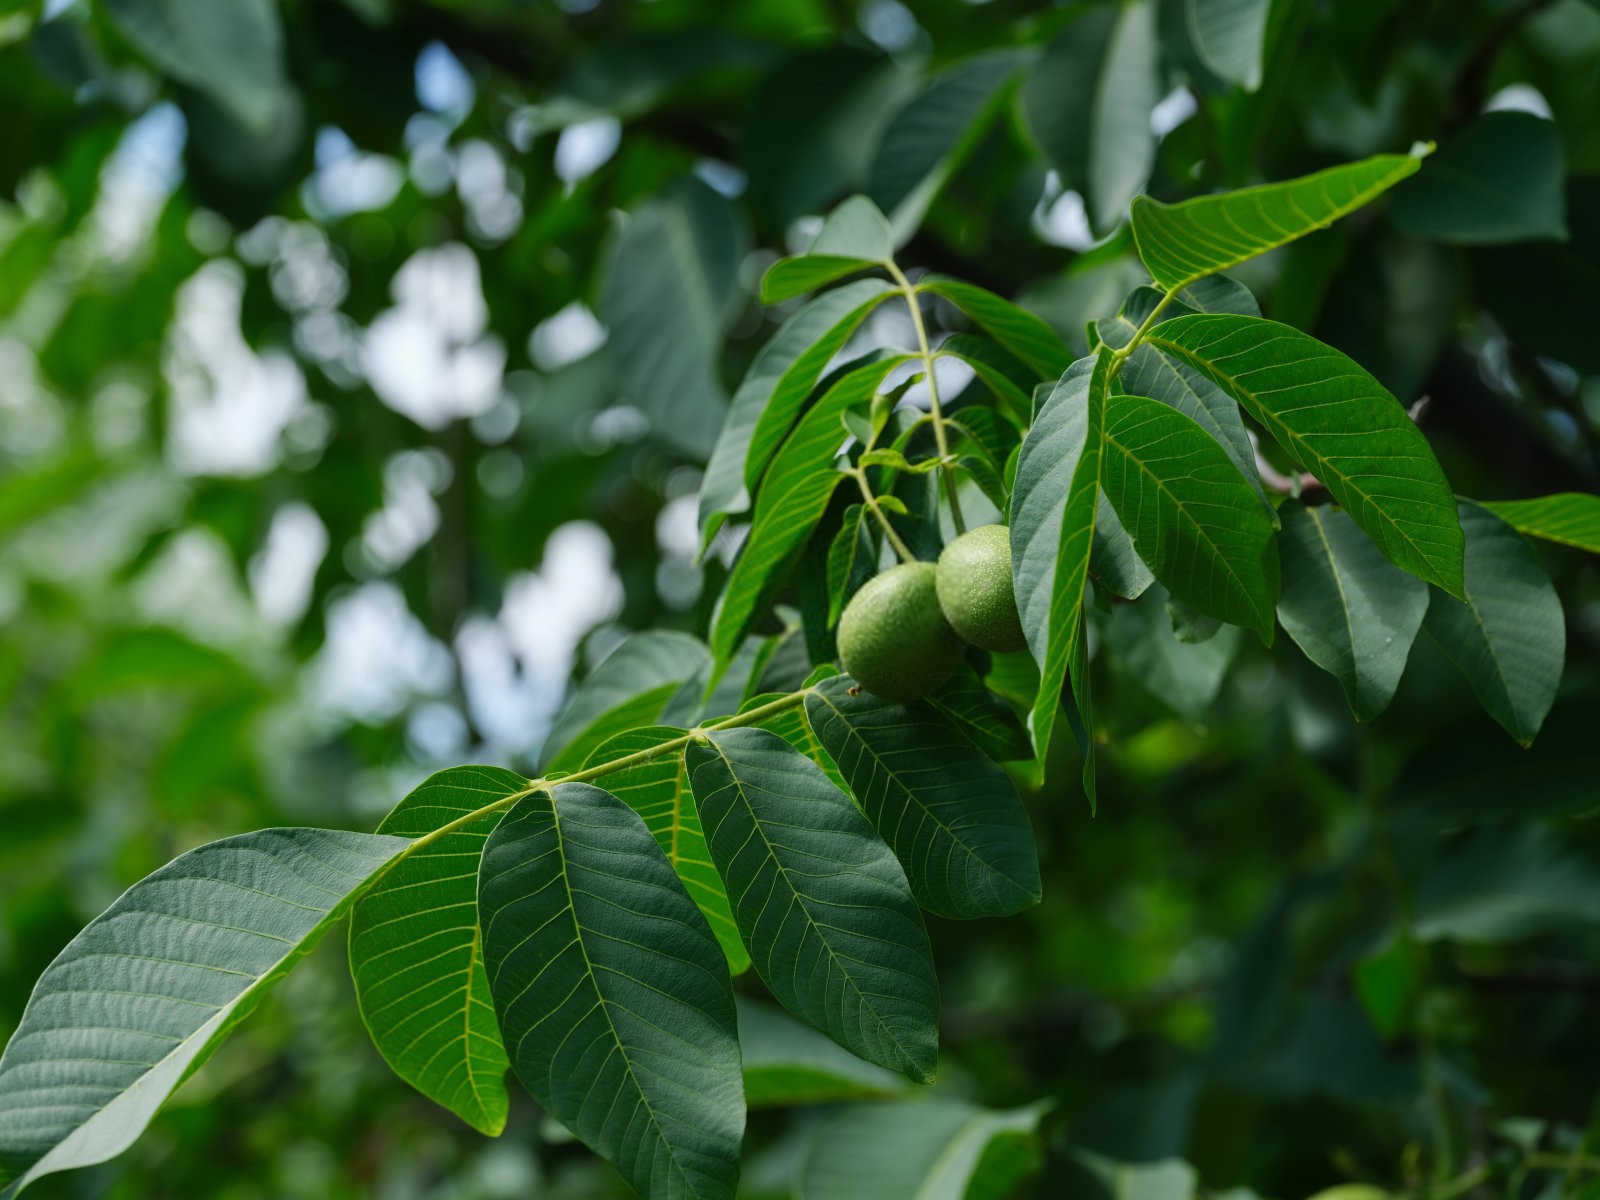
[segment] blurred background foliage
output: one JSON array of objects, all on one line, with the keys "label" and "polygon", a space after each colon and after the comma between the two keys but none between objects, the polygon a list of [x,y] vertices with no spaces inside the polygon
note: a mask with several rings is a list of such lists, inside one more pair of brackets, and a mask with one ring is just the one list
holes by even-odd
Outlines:
[{"label": "blurred background foliage", "polygon": [[[1074,342],[1143,278],[1118,219],[1135,190],[1176,199],[1437,138],[1443,165],[1379,208],[1240,270],[1270,315],[1310,329],[1370,367],[1420,418],[1457,487],[1488,500],[1600,487],[1600,6],[1580,0],[1292,0],[1219,6],[1262,19],[1256,56],[1220,53],[1185,22],[1206,0],[1115,5],[807,0],[560,0],[0,0],[0,805],[0,1034],[13,1029],[34,978],[76,930],[134,879],[202,840],[280,822],[368,828],[426,772],[464,760],[529,767],[567,687],[633,628],[703,629],[734,540],[697,566],[694,493],[726,396],[786,310],[762,310],[752,291],[767,262],[803,246],[827,206],[865,190],[910,234],[901,262],[956,274],[1023,301]],[[993,1146],[1044,1173],[1024,1194],[1213,1195],[1297,1197],[1351,1177],[1402,1189],[1516,1147],[1600,1151],[1592,1012],[1600,988],[1599,569],[1592,558],[1541,546],[1571,621],[1564,689],[1534,749],[1523,752],[1486,718],[1425,634],[1393,708],[1366,727],[1296,651],[1239,638],[1184,644],[1159,605],[1133,605],[1105,624],[1096,685],[1109,738],[1096,819],[1061,763],[1030,798],[1047,884],[1042,906],[1002,923],[932,923],[945,1003],[943,1093],[1003,1109],[1047,1101],[1038,1137]],[[39,1195],[278,1197],[614,1197],[621,1181],[519,1098],[505,1139],[484,1140],[389,1076],[361,1030],[337,943],[288,980],[122,1160],[39,1185]],[[745,1181],[750,1195],[788,1195],[809,1136],[824,1139],[847,1178],[927,1122],[914,1112],[757,1111]],[[903,315],[881,311],[859,337],[906,342]]]}]

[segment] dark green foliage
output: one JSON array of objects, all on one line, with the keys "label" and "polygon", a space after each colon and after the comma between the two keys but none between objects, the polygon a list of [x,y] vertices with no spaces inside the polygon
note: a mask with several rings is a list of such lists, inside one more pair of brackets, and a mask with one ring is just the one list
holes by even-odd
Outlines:
[{"label": "dark green foliage", "polygon": [[[1597,1177],[1593,1024],[1600,847],[1593,833],[1600,447],[1593,304],[1600,291],[1600,6],[1131,0],[1064,5],[529,5],[490,0],[81,0],[0,6],[0,271],[0,1086],[0,1195],[47,1188],[121,1196],[967,1197],[1046,1195],[1212,1200],[1580,1195]],[[320,935],[348,914],[348,978]]]}]

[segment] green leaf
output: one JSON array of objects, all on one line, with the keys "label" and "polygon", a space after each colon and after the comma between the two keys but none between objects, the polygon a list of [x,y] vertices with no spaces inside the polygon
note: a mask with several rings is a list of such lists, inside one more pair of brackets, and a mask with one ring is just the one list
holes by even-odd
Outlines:
[{"label": "green leaf", "polygon": [[918,228],[932,201],[965,160],[1006,104],[1016,81],[1033,56],[1030,51],[1006,49],[970,57],[931,82],[925,90],[899,111],[882,135],[870,172],[869,194],[889,216],[896,246],[903,245]]},{"label": "green leaf", "polygon": [[1092,806],[1095,801],[1086,637],[1083,613],[1105,458],[1103,436],[1110,351],[1104,349],[1093,359],[1080,359],[1061,377],[1021,444],[1010,511],[1014,590],[1028,647],[1040,670],[1040,685],[1027,721],[1037,757],[1043,762],[1049,749],[1063,687],[1070,679],[1081,726],[1076,731],[1084,757],[1084,785]]},{"label": "green leaf", "polygon": [[[477,921],[477,870],[485,841],[502,816],[498,811],[442,835],[397,862],[358,901],[351,912],[348,953],[358,1006],[375,1045],[397,1075],[480,1131],[494,1136],[505,1128],[508,1101],[503,1077],[509,1067],[489,991]],[[527,790],[529,781],[512,771],[490,766],[463,766],[437,772],[408,794],[379,826],[378,833],[419,839],[485,806]]]},{"label": "green leaf", "polygon": [[1427,584],[1389,563],[1344,511],[1329,506],[1307,507],[1291,501],[1281,509],[1282,527],[1279,542],[1283,571],[1283,590],[1277,610],[1280,623],[1309,659],[1338,679],[1356,719],[1370,720],[1385,709],[1399,684],[1411,647],[1429,606]]},{"label": "green leaf", "polygon": [[1082,192],[1093,228],[1104,231],[1120,223],[1131,199],[1144,188],[1155,160],[1156,141],[1149,124],[1149,114],[1160,98],[1159,52],[1154,3],[1144,0],[1128,4],[1089,6],[1051,42],[1022,90],[1022,107],[1030,130],[1067,187]]},{"label": "green leaf", "polygon": [[852,802],[829,781],[821,769],[777,735],[759,728],[707,731],[705,741],[692,743],[686,753],[692,786],[714,860],[726,884],[745,943],[760,977],[783,1006],[858,1056],[921,1081],[931,1081],[936,1063],[938,992],[927,934],[901,867]]},{"label": "green leaf", "polygon": [[1142,557],[1173,595],[1201,612],[1254,630],[1270,645],[1279,586],[1279,566],[1272,521],[1222,447],[1188,416],[1147,397],[1114,394],[1108,398],[1105,417],[1103,487]]},{"label": "green leaf", "polygon": [[889,372],[911,356],[899,355],[877,359],[844,375],[801,419],[774,458],[757,497],[750,534],[731,571],[712,621],[711,644],[716,661],[724,661],[731,655],[763,599],[776,581],[773,577],[801,547],[825,511],[836,486],[845,478],[833,467],[833,456],[844,440],[838,414],[866,403]]},{"label": "green leaf", "polygon": [[767,270],[760,285],[763,303],[774,304],[815,289],[846,275],[883,266],[892,260],[895,244],[888,220],[869,198],[858,195],[847,199],[834,209],[805,253],[780,260]]},{"label": "green leaf", "polygon": [[1465,600],[1436,593],[1430,603],[1424,626],[1463,673],[1481,704],[1519,743],[1531,745],[1552,703],[1562,674],[1565,649],[1565,624],[1561,604],[1549,579],[1529,544],[1499,517],[1469,501],[1461,501],[1460,518],[1466,537]]},{"label": "green leaf", "polygon": [[1493,513],[1522,533],[1530,536],[1600,554],[1600,496],[1584,493],[1560,493],[1519,501],[1477,502],[1478,506]]},{"label": "green leaf", "polygon": [[1377,1032],[1386,1039],[1393,1038],[1403,1031],[1407,1014],[1414,1002],[1419,980],[1411,946],[1406,938],[1395,937],[1383,948],[1370,952],[1359,960],[1353,971],[1353,980],[1358,998]]},{"label": "green leaf", "polygon": [[1186,1162],[1172,1158],[1140,1163],[1119,1162],[1085,1150],[1075,1150],[1074,1155],[1103,1186],[1110,1200],[1195,1200],[1200,1178],[1194,1167]]},{"label": "green leaf", "polygon": [[544,772],[576,770],[587,761],[593,750],[613,735],[659,719],[684,683],[709,669],[711,657],[703,643],[688,635],[670,631],[654,630],[628,635],[577,687],[557,717],[544,746]]},{"label": "green leaf", "polygon": [[283,35],[275,0],[104,0],[104,10],[127,40],[164,72],[178,80],[201,89],[252,130],[263,130],[280,111],[286,86],[283,75]]},{"label": "green leaf", "polygon": [[1019,428],[1025,427],[1031,415],[1031,392],[1034,382],[1033,374],[1022,362],[989,338],[974,334],[958,333],[947,337],[935,351],[937,356],[955,358],[971,367],[998,402],[998,407],[1007,419]]},{"label": "green leaf", "polygon": [[726,962],[718,943],[639,816],[609,793],[579,782],[534,792],[515,804],[489,838],[480,868],[479,909],[490,984],[514,1071],[540,1105],[609,1162],[643,1195],[681,1198],[734,1196],[744,1113],[735,1013]]},{"label": "green leaf", "polygon": [[896,290],[884,280],[870,279],[848,284],[809,301],[781,326],[756,356],[734,396],[706,470],[698,499],[702,552],[727,515],[748,510],[751,491],[830,360],[878,303]]},{"label": "green leaf", "polygon": [[1193,721],[1204,721],[1234,658],[1242,635],[1237,626],[1223,625],[1214,636],[1200,642],[1184,642],[1176,635],[1166,592],[1157,585],[1136,603],[1115,605],[1103,626],[1106,646],[1114,663],[1134,678],[1135,682],[1158,701]]},{"label": "green leaf", "polygon": [[925,277],[917,283],[915,291],[939,296],[955,305],[991,337],[1044,379],[1056,379],[1071,365],[1073,356],[1070,350],[1053,328],[1032,313],[980,287],[955,279],[936,275]]},{"label": "green leaf", "polygon": [[1010,762],[1029,758],[1031,749],[1027,736],[1010,707],[995,697],[971,668],[963,664],[952,680],[924,700],[973,745],[996,762]]},{"label": "green leaf", "polygon": [[[1214,381],[1181,360],[1163,353],[1159,348],[1144,341],[1124,361],[1116,382],[1120,390],[1160,401],[1191,418],[1222,446],[1241,474],[1265,504],[1255,453],[1236,401]],[[1135,332],[1162,302],[1162,294],[1151,288],[1139,288],[1128,297],[1114,322],[1097,322],[1097,331],[1107,344],[1119,349],[1130,342]],[[1163,319],[1168,321],[1201,310],[1185,303],[1168,304]],[[1237,293],[1225,286],[1207,289],[1222,303],[1238,302]],[[1210,276],[1185,290],[1184,295],[1215,279],[1231,283],[1221,276]]]},{"label": "green leaf", "polygon": [[901,1076],[854,1056],[826,1037],[775,1008],[740,996],[736,998],[746,1103],[751,1108],[832,1103],[892,1097],[907,1092],[907,1083]]},{"label": "green leaf", "polygon": [[1254,92],[1261,84],[1263,42],[1271,0],[1184,0],[1190,41],[1201,62],[1221,79]]},{"label": "green leaf", "polygon": [[[708,923],[727,959],[731,973],[737,975],[749,967],[750,961],[738,933],[721,878],[711,862],[681,754],[668,754],[604,773],[604,788],[638,813]],[[674,727],[654,726],[630,730],[610,738],[591,755],[585,766],[591,768],[649,750],[683,737],[686,731]]]},{"label": "green leaf", "polygon": [[1568,238],[1565,198],[1566,168],[1561,136],[1553,122],[1524,112],[1498,111],[1483,114],[1425,163],[1418,174],[1394,190],[1389,215],[1399,228],[1415,237],[1456,244],[1486,244]]},{"label": "green leaf", "polygon": [[[957,1100],[933,1099],[854,1106],[832,1113],[814,1133],[801,1172],[797,1196],[833,1200],[884,1200],[889,1197],[946,1200],[1013,1195],[1021,1180],[1036,1170],[1043,1160],[1037,1144],[1037,1124],[1050,1106],[1049,1100],[1011,1111],[988,1110]],[[1022,1155],[986,1153],[998,1143],[1020,1141],[1032,1152]]]},{"label": "green leaf", "polygon": [[[757,727],[773,732],[789,743],[822,769],[834,786],[848,795],[848,784],[806,720],[803,707],[796,705],[768,716],[757,723]],[[756,695],[744,706],[747,710],[780,698],[779,694]],[[819,668],[805,686],[811,686],[821,680],[815,676],[826,670],[819,678],[830,678],[839,673],[830,665]]]},{"label": "green leaf", "polygon": [[1134,237],[1139,256],[1159,286],[1174,291],[1325,226],[1360,207],[1418,170],[1424,150],[1405,155],[1382,155],[1321,171],[1298,179],[1201,197],[1168,206],[1144,196],[1133,199],[1131,212]]},{"label": "green leaf", "polygon": [[829,547],[826,572],[829,607],[827,622],[830,628],[836,625],[844,606],[855,592],[876,570],[878,557],[866,511],[862,505],[852,504],[845,510],[840,527]]},{"label": "green leaf", "polygon": [[805,696],[805,714],[817,737],[841,771],[866,815],[897,855],[920,906],[939,915],[960,919],[1010,915],[1037,902],[1042,894],[1032,829],[1017,792],[1004,773],[975,749],[955,737],[947,725],[924,706],[889,703],[858,688],[847,675],[824,680]]},{"label": "green leaf", "polygon": [[214,842],[185,853],[132,887],[72,940],[40,977],[0,1061],[0,1177],[8,1196],[46,1174],[107,1161],[131,1145],[171,1093],[254,1006],[264,990],[304,957],[370,879],[408,845],[402,838],[291,827],[261,831]]},{"label": "green leaf", "polygon": [[727,405],[718,363],[731,283],[749,237],[729,201],[695,179],[654,199],[625,219],[607,248],[603,265],[599,306],[613,360],[617,363],[624,397],[651,418],[652,428],[669,443],[701,459],[713,450]]},{"label": "green leaf", "polygon": [[1461,534],[1448,484],[1427,441],[1392,394],[1351,359],[1307,335],[1280,323],[1226,315],[1195,315],[1159,324],[1148,334],[1148,343],[1203,374],[1234,397],[1306,470],[1312,472],[1393,562],[1456,595],[1461,591]]}]

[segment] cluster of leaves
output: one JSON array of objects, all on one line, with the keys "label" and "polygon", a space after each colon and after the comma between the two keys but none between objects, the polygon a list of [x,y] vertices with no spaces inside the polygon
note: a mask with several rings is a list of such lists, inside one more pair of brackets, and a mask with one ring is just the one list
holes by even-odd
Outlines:
[{"label": "cluster of leaves", "polygon": [[[1394,693],[1413,637],[1431,619],[1491,715],[1524,742],[1539,729],[1560,676],[1565,632],[1559,601],[1514,527],[1482,506],[1456,502],[1425,440],[1396,399],[1352,360],[1303,333],[1252,314],[1249,293],[1216,273],[1330,223],[1417,171],[1419,155],[1380,157],[1294,181],[1170,205],[1136,201],[1132,234],[1154,281],[1095,329],[1092,356],[1075,362],[1044,323],[979,287],[933,276],[913,285],[893,260],[893,225],[864,198],[845,202],[803,255],[775,264],[762,285],[772,302],[878,268],[895,282],[847,284],[800,307],[752,365],[718,441],[700,502],[704,538],[744,507],[751,525],[712,620],[709,648],[683,635],[645,634],[623,644],[571,700],[540,779],[486,766],[447,769],[416,789],[371,836],[286,828],[231,838],[187,853],[133,888],[75,939],[45,973],[0,1064],[5,1160],[15,1189],[48,1172],[103,1160],[131,1143],[170,1092],[332,922],[350,912],[350,962],[364,1018],[382,1054],[405,1080],[487,1133],[504,1128],[508,1066],[546,1109],[650,1196],[732,1196],[746,1104],[731,974],[751,968],[783,1007],[865,1062],[929,1083],[938,1063],[938,984],[920,909],[954,919],[1012,915],[1041,897],[1033,835],[1014,785],[989,757],[1016,757],[1000,688],[964,680],[923,707],[881,702],[824,664],[784,695],[750,694],[774,673],[773,649],[747,630],[816,531],[841,480],[853,476],[864,504],[827,539],[827,568],[801,621],[816,643],[884,543],[903,553],[963,525],[960,488],[1010,514],[1015,589],[1037,675],[1026,704],[1034,754],[1046,758],[1064,699],[1083,754],[1085,791],[1095,795],[1088,663],[1089,587],[1131,601],[1158,581],[1205,637],[1226,621],[1271,640],[1277,614],[1311,660],[1337,676],[1358,715],[1376,714]],[[971,364],[994,403],[942,410],[919,295],[948,298],[983,330],[941,350]],[[1501,508],[1516,526],[1600,552],[1600,498],[1565,495]],[[908,304],[919,347],[825,368],[869,310],[892,294]],[[1262,493],[1245,413],[1335,502],[1316,506]],[[917,380],[928,387],[929,411],[896,403]],[[884,393],[888,376],[915,356],[923,371]],[[887,504],[902,477],[922,495]]]},{"label": "cluster of leaves", "polygon": [[[122,882],[219,831],[280,822],[356,823],[349,763],[407,759],[402,721],[350,730],[288,788],[258,744],[265,714],[297,699],[289,669],[318,645],[327,599],[371,571],[346,549],[319,569],[305,618],[279,655],[232,654],[136,615],[133,585],[150,562],[195,528],[221,539],[242,573],[287,496],[313,503],[335,546],[352,547],[384,494],[384,456],[436,442],[454,467],[445,530],[391,576],[438,638],[534,559],[549,528],[575,515],[598,515],[622,556],[630,628],[658,624],[653,525],[667,469],[715,449],[725,396],[749,418],[768,384],[723,391],[797,301],[752,313],[748,247],[785,244],[789,221],[863,190],[891,215],[891,251],[869,241],[865,260],[936,264],[1050,319],[1046,337],[1001,338],[1005,310],[947,276],[915,277],[933,354],[969,364],[975,392],[947,399],[942,448],[929,421],[865,397],[824,430],[799,498],[828,483],[822,516],[763,569],[742,566],[749,620],[716,653],[661,633],[598,669],[551,741],[543,776],[583,771],[601,743],[563,751],[596,715],[620,704],[621,757],[805,687],[849,590],[891,557],[855,472],[913,553],[929,558],[953,529],[947,480],[969,518],[1014,514],[1023,432],[1038,426],[1065,367],[1087,350],[1126,348],[1166,288],[1118,299],[1140,279],[1129,226],[1082,256],[1042,243],[1029,221],[1038,196],[1078,188],[1097,230],[1119,221],[1137,190],[1177,197],[1439,136],[1444,147],[1394,193],[1386,218],[1338,224],[1239,272],[1272,315],[1352,354],[1397,397],[1435,394],[1424,428],[1463,491],[1493,497],[1581,486],[1589,429],[1575,376],[1597,369],[1589,309],[1599,141],[1583,3],[1569,0],[1511,36],[1534,7],[1205,2],[919,8],[935,57],[880,53],[807,3],[746,6],[715,30],[690,5],[612,6],[571,21],[500,3],[100,3],[0,6],[0,88],[18,113],[0,169],[21,200],[0,229],[0,311],[70,415],[65,438],[5,460],[0,534],[33,528],[32,551],[0,562],[28,588],[0,646],[7,840],[0,1021],[13,1022],[41,965]],[[1477,725],[1450,725],[1463,669],[1498,720],[1531,738],[1559,663],[1542,561],[1572,586],[1568,642],[1583,648],[1585,566],[1510,537],[1480,510],[1569,547],[1591,536],[1590,500],[1495,501],[1464,511],[1463,591],[1509,570],[1503,596],[1468,607],[1396,565],[1251,403],[1162,343],[1161,318],[1108,376],[1084,627],[1101,773],[1130,796],[1084,833],[1059,738],[1039,764],[995,695],[1029,715],[1041,695],[1031,654],[982,659],[930,710],[1025,785],[1046,781],[1031,816],[1051,872],[1044,903],[1002,926],[927,923],[943,974],[946,1076],[976,1070],[991,1104],[1052,1092],[1073,1115],[1072,1139],[1135,1159],[1187,1153],[1212,1178],[1302,1195],[1335,1173],[1415,1179],[1381,1157],[1409,1137],[1448,1160],[1450,1136],[1412,1107],[1430,1079],[1480,1144],[1484,1110],[1574,1115],[1589,1094],[1577,1011],[1596,874],[1585,837],[1592,679],[1577,656],[1535,755],[1495,746]],[[508,498],[475,486],[491,450],[461,423],[437,434],[390,410],[346,371],[297,352],[334,428],[316,468],[185,481],[114,571],[50,583],[33,572],[39,536],[83,503],[88,523],[161,471],[159,452],[101,437],[103,384],[157,379],[176,289],[217,250],[203,233],[219,211],[242,229],[270,210],[320,232],[350,277],[341,315],[366,325],[410,251],[455,236],[480,245],[491,327],[509,346],[571,299],[591,299],[611,340],[585,361],[517,381],[525,484]],[[1277,620],[1367,717],[1404,684],[1384,725],[1357,732],[1320,700],[1323,680],[1178,597],[1185,564],[1161,559],[1113,502],[1139,474],[1121,394],[1180,406],[1229,456],[1199,460],[1206,478],[1264,493],[1281,529],[1225,521],[1224,551],[1276,543],[1280,582],[1247,572],[1245,628]],[[473,67],[481,100],[452,136],[500,148],[528,215],[509,241],[482,236],[457,198],[405,183],[387,209],[343,218],[308,211],[311,129],[338,126],[363,148],[399,152],[418,49],[439,38]],[[798,1178],[748,1160],[741,1187],[763,1194],[907,1194],[932,1173],[957,1182],[1039,1119],[926,1099],[859,1106],[809,1125]],[[218,1063],[162,1128],[227,1155],[234,1125],[387,1142],[391,1162],[431,1127],[388,1088],[296,1107],[257,1084],[209,1094],[238,1059]],[[163,94],[188,118],[187,175],[134,258],[84,272],[96,191],[123,124]],[[903,1096],[908,1085],[741,995],[737,1008],[746,1105]],[[385,1053],[477,1125],[494,1126],[499,1066],[403,1051],[414,1024]],[[558,128],[614,115],[626,130],[614,160],[571,187],[542,161]],[[286,265],[242,256],[248,341],[289,344],[297,313],[277,287]],[[579,437],[594,409],[621,399],[646,412],[657,438],[597,453]],[[747,479],[731,420],[720,485],[735,527],[772,499],[767,469]],[[1185,287],[1160,316],[1255,316],[1249,295],[1210,278]],[[448,1001],[470,1042],[500,1038],[492,996],[463,965]],[[872,294],[897,302],[895,275],[826,291],[797,356]],[[1192,1168],[1092,1166],[1108,1189],[1195,1192]],[[1077,455],[1092,364],[1055,398],[1060,451]],[[1535,83],[1556,117],[1477,111],[1488,89]],[[1267,1103],[1279,1160],[1216,1131]],[[689,174],[706,155],[748,171],[748,193],[731,201]],[[359,875],[384,847],[306,839],[311,857]],[[1199,111],[1159,139],[1144,112],[1180,82]],[[1517,1132],[1530,1151],[1581,1149],[1580,1135],[1556,1123]],[[1176,969],[1254,924],[1225,973]],[[415,1011],[380,976],[360,984],[364,1010]],[[1214,386],[1244,408],[1225,435],[1196,398]],[[640,765],[644,813],[676,762],[668,751]],[[420,839],[437,829],[429,813],[391,817],[385,835]],[[721,882],[710,859],[679,874],[696,901]],[[742,949],[730,909],[703,916],[726,953]],[[772,730],[825,764],[798,713]],[[792,411],[807,411],[838,381],[827,362]],[[321,885],[346,886],[282,844],[268,845]],[[136,1162],[189,1158],[149,1138]],[[767,427],[768,464],[799,425]],[[1082,713],[1050,705],[1042,720],[1066,730]],[[711,562],[705,601],[729,594]],[[1098,1040],[1126,1014],[1136,1036]],[[1058,572],[1034,604],[1058,605]],[[1351,1142],[1360,1166],[1324,1153]],[[439,963],[472,962],[458,941]],[[627,802],[623,775],[598,781]]]}]

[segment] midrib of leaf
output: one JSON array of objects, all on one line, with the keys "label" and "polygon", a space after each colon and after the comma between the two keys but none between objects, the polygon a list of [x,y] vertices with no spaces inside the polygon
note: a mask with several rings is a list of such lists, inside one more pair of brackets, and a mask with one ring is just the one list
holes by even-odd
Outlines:
[{"label": "midrib of leaf", "polygon": [[597,1006],[603,1014],[639,1103],[646,1112],[659,1144],[664,1150],[672,1169],[688,1191],[694,1193],[688,1174],[680,1162],[636,1074],[633,1064],[611,1012],[583,937],[584,929],[575,900],[576,893],[569,876],[564,836],[561,831],[561,816],[553,794],[547,792],[552,818],[560,876],[568,910],[572,913],[576,945],[582,957],[585,975],[597,996]]},{"label": "midrib of leaf", "polygon": [[853,993],[858,996],[863,1008],[871,1014],[878,1028],[899,1051],[907,1064],[915,1061],[900,1040],[896,1037],[872,1003],[869,995],[858,986],[853,976],[843,965],[828,939],[821,931],[827,927],[817,920],[805,903],[804,893],[794,885],[790,873],[774,850],[742,781],[729,758],[715,740],[707,738],[705,742],[721,759],[732,785],[751,816],[751,823],[755,834],[760,840],[766,854],[794,900],[794,906],[801,911],[809,928],[827,954],[830,962]]},{"label": "midrib of leaf", "polygon": [[[987,868],[989,864],[957,833],[956,829],[942,820],[907,787],[899,782],[897,774],[881,756],[874,751],[867,741],[858,734],[840,709],[835,705],[820,690],[813,693],[819,701],[827,704],[854,740],[882,772],[887,782],[906,797],[920,814],[947,833],[952,841],[961,848],[969,860],[976,860]],[[907,728],[903,723],[885,728]],[[1020,887],[1025,886],[1007,874]]]},{"label": "midrib of leaf", "polygon": [[[1215,558],[1239,588],[1242,595],[1249,597],[1250,593],[1243,580],[1233,568],[1228,557],[1208,534],[1205,525],[1192,515],[1188,507],[1168,486],[1165,480],[1112,435],[1108,423],[1102,434],[1105,442],[1114,447],[1163,493],[1186,518],[1199,537],[1211,550]],[[1251,598],[1251,608],[1257,608],[1255,600]]]},{"label": "midrib of leaf", "polygon": [[[1253,416],[1267,426],[1270,432],[1304,464],[1315,468],[1312,473],[1321,477],[1330,476],[1339,479],[1344,487],[1360,498],[1366,511],[1371,513],[1424,563],[1433,564],[1430,555],[1389,516],[1384,506],[1376,502],[1370,493],[1356,484],[1353,477],[1345,473],[1306,443],[1305,439],[1259,402],[1258,394],[1245,386],[1236,376],[1184,346],[1153,334],[1146,337],[1148,341],[1183,358],[1203,374],[1210,375],[1234,397],[1249,408]],[[1279,335],[1258,343],[1258,349],[1285,338]],[[1299,364],[1278,362],[1273,365],[1283,369]]]}]

